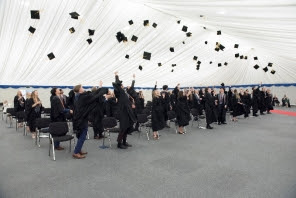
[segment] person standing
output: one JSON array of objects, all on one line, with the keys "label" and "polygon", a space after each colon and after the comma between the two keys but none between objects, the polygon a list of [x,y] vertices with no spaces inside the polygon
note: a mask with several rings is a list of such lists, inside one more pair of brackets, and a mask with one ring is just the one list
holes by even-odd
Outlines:
[{"label": "person standing", "polygon": [[26,106],[27,118],[27,123],[29,126],[30,131],[32,135],[32,138],[35,139],[36,137],[36,119],[41,117],[41,112],[42,104],[38,96],[38,94],[37,90],[36,90],[32,92],[31,97],[28,101]]},{"label": "person standing", "polygon": [[224,92],[224,88],[220,88],[220,91],[218,95],[217,94],[218,104],[218,125],[225,124],[227,124],[226,121],[227,102],[228,100],[226,94]]},{"label": "person standing", "polygon": [[209,129],[213,129],[213,127],[209,125],[215,120],[214,110],[214,106],[215,104],[214,100],[215,100],[213,96],[211,94],[211,88],[206,88],[205,91],[204,101],[205,103],[206,122],[207,124],[206,128]]},{"label": "person standing", "polygon": [[119,111],[120,115],[119,117],[120,127],[120,131],[118,135],[117,141],[118,143],[117,147],[121,149],[127,149],[127,147],[131,147],[132,145],[127,143],[127,133],[133,128],[133,124],[137,121],[132,108],[132,102],[130,99],[131,96],[129,95],[122,84],[122,81],[119,80],[118,72],[115,72],[115,82],[112,83],[113,87],[114,87],[114,91],[116,98],[118,98]]},{"label": "person standing", "polygon": [[165,103],[164,100],[165,94],[161,95],[160,96],[160,92],[158,90],[154,89],[152,93],[152,114],[151,118],[153,134],[153,138],[155,139],[159,139],[158,135],[158,131],[164,128],[165,126],[164,111],[164,107],[163,107]]},{"label": "person standing", "polygon": [[176,105],[176,112],[177,122],[179,127],[178,132],[180,134],[185,134],[184,127],[188,125],[191,118],[190,117],[190,111],[188,103],[189,98],[191,94],[191,91],[188,91],[187,95],[184,91],[179,91]]},{"label": "person standing", "polygon": [[163,92],[162,90],[160,94],[161,96],[165,95],[164,99],[163,97],[164,101],[163,110],[164,115],[165,125],[166,128],[170,128],[170,126],[168,124],[168,116],[167,112],[171,110],[172,108],[170,104],[170,97],[168,91],[168,85],[163,85]]}]

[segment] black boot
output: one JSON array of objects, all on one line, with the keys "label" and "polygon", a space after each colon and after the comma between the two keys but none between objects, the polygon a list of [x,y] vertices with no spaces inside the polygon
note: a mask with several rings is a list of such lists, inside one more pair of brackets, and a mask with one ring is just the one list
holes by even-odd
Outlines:
[{"label": "black boot", "polygon": [[213,127],[211,127],[208,123],[206,127],[208,129],[213,129]]},{"label": "black boot", "polygon": [[127,147],[132,147],[132,145],[126,142],[123,142],[123,145]]},{"label": "black boot", "polygon": [[118,143],[117,148],[122,149],[127,149],[127,147],[121,143]]}]

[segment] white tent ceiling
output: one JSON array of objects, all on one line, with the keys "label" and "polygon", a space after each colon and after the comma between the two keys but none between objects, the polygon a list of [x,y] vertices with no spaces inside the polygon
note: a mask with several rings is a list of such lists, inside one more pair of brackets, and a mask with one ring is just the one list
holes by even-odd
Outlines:
[{"label": "white tent ceiling", "polygon": [[[250,84],[262,82],[267,84],[290,83],[296,83],[296,59],[295,55],[296,39],[296,0],[286,0],[262,1],[256,0],[172,0],[168,1],[160,0],[23,0],[0,0],[0,85],[45,85],[70,86],[80,83],[91,86],[103,80],[105,86],[110,86],[114,78],[114,71],[118,71],[125,84],[130,82],[133,72],[137,77],[136,87],[152,87],[156,80],[161,84],[168,84],[172,87],[179,82],[182,86],[217,85],[222,83],[236,85]],[[125,34],[129,41],[125,43],[117,41],[115,35],[120,31]],[[30,19],[30,10],[40,10],[40,20]],[[216,52],[214,48],[217,41],[226,47],[224,51]],[[188,31],[192,33],[192,37],[186,37],[185,33],[181,31],[183,25],[188,26]],[[198,60],[202,62],[198,72],[192,56],[198,56]],[[150,61],[143,59],[143,51],[153,53]],[[77,11],[80,15],[79,20],[71,19],[69,13]],[[266,74],[262,69],[270,62],[274,63]],[[233,57],[237,52],[241,55],[248,56],[247,60]],[[94,36],[88,36],[88,29],[95,29]],[[37,30],[32,35],[28,30],[31,25]],[[47,56],[52,51],[56,59],[49,60]],[[146,27],[142,26],[144,20],[150,20],[150,25]],[[133,34],[138,36],[138,41],[134,42],[130,40]],[[68,31],[72,26],[77,31],[72,34]],[[93,41],[89,46],[86,40],[91,37]],[[261,66],[258,70],[253,69],[254,64]],[[221,30],[223,35],[217,35],[216,30]],[[169,47],[175,47],[175,52],[170,52]],[[128,24],[129,19],[134,21],[133,25]],[[240,45],[238,49],[233,48],[236,43]],[[141,72],[138,68],[139,64],[144,68]],[[269,72],[273,69],[277,72],[273,75]],[[152,27],[153,22],[157,23],[157,28]],[[162,63],[162,67],[158,67],[157,63]],[[218,63],[222,63],[222,67],[217,67]],[[131,58],[124,58],[127,53]],[[252,58],[258,56],[257,62]],[[179,25],[176,20],[182,20]],[[224,61],[229,64],[224,67]],[[178,65],[172,68],[172,64]]]}]

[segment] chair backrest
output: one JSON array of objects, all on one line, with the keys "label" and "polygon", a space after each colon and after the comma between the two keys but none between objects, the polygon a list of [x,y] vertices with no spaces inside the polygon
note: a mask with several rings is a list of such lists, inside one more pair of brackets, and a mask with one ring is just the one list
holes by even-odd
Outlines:
[{"label": "chair backrest", "polygon": [[7,108],[6,112],[8,113],[6,114],[10,114],[12,116],[16,116],[16,112],[15,112],[14,108]]},{"label": "chair backrest", "polygon": [[120,120],[120,112],[118,111],[119,112],[114,112],[113,114],[114,118],[117,118],[115,119]]},{"label": "chair backrest", "polygon": [[176,114],[175,111],[168,111],[167,113],[169,121],[170,120],[175,119],[176,118]]},{"label": "chair backrest", "polygon": [[20,111],[16,113],[16,118],[19,120],[25,120],[26,118],[26,113],[24,111]]},{"label": "chair backrest", "polygon": [[151,113],[150,109],[145,108],[145,109],[142,110],[142,114],[146,114],[148,117]]},{"label": "chair backrest", "polygon": [[117,122],[116,118],[112,117],[106,117],[104,118],[103,118],[102,122],[104,130],[105,129],[112,128],[117,126]]},{"label": "chair backrest", "polygon": [[37,118],[36,121],[36,128],[41,129],[41,128],[45,128],[49,127],[50,123],[51,123],[51,119],[49,118]]},{"label": "chair backrest", "polygon": [[199,114],[197,109],[196,108],[192,108],[194,109],[191,109],[191,114],[194,116],[198,116]]},{"label": "chair backrest", "polygon": [[62,136],[66,135],[66,134],[69,130],[68,131],[68,126],[67,122],[52,122],[51,124],[50,122],[49,129],[49,133],[53,136]]},{"label": "chair backrest", "polygon": [[144,123],[148,122],[148,119],[146,114],[137,114],[137,119],[138,123]]},{"label": "chair backrest", "polygon": [[44,108],[44,114],[50,114],[51,112],[51,108]]}]

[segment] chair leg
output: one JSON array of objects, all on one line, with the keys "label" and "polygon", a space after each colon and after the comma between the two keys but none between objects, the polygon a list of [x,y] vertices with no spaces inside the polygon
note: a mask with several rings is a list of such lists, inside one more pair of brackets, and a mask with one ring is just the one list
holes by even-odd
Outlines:
[{"label": "chair leg", "polygon": [[49,157],[50,155],[51,143],[51,138],[49,136]]},{"label": "chair leg", "polygon": [[51,138],[52,140],[52,147],[53,159],[55,162],[56,158],[55,160],[55,155],[54,142],[53,138]]},{"label": "chair leg", "polygon": [[111,149],[111,144],[110,131],[108,129],[107,133],[108,131],[108,138],[110,147]]},{"label": "chair leg", "polygon": [[16,118],[16,131],[18,131],[18,120]]},{"label": "chair leg", "polygon": [[70,140],[69,147],[69,153],[71,153],[71,144],[72,140]]},{"label": "chair leg", "polygon": [[89,132],[87,132],[87,140],[89,140],[90,139]]},{"label": "chair leg", "polygon": [[[105,149],[109,147],[107,146],[105,146],[105,139],[106,138],[103,138],[103,142],[102,146],[100,146],[101,149]],[[103,136],[105,137],[105,135],[106,130],[104,128],[104,131]],[[108,137],[109,139],[110,141],[110,137]]]},{"label": "chair leg", "polygon": [[157,130],[157,135],[158,139],[160,139],[160,135],[158,131]]}]

